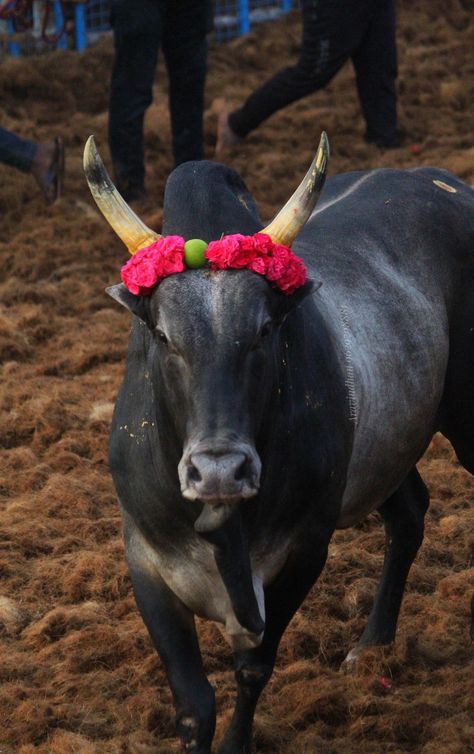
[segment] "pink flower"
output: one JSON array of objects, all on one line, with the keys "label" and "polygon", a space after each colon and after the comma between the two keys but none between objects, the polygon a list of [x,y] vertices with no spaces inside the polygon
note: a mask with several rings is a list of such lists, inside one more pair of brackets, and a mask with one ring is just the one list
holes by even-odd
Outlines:
[{"label": "pink flower", "polygon": [[275,244],[272,250],[271,258],[268,267],[267,277],[269,281],[276,282],[285,274],[289,263],[289,258],[288,249],[283,246]]},{"label": "pink flower", "polygon": [[267,276],[268,265],[271,258],[262,256],[263,257],[255,257],[248,265],[248,269],[254,272],[263,276]]},{"label": "pink flower", "polygon": [[392,684],[390,680],[383,676],[379,678],[379,680],[380,684],[385,691],[390,691],[392,687]]},{"label": "pink flower", "polygon": [[205,256],[211,264],[211,268],[216,269],[239,268],[245,267],[247,262],[245,253],[242,249],[242,241],[245,237],[240,234],[233,234],[224,237],[218,241],[210,242],[206,250]]},{"label": "pink flower", "polygon": [[303,285],[306,279],[306,270],[302,261],[297,257],[293,253],[289,248],[281,245],[275,244],[273,248],[271,258],[266,275],[267,279],[276,287],[284,293],[288,295],[292,293],[299,287]]},{"label": "pink flower", "polygon": [[136,252],[121,269],[121,279],[130,292],[136,295],[149,295],[156,284],[165,277],[184,270],[183,252],[184,248],[184,239],[179,236],[161,237],[148,246],[143,248]]},{"label": "pink flower", "polygon": [[262,253],[270,253],[274,245],[272,240],[269,235],[262,233],[256,233],[252,238],[254,243],[254,247]]}]

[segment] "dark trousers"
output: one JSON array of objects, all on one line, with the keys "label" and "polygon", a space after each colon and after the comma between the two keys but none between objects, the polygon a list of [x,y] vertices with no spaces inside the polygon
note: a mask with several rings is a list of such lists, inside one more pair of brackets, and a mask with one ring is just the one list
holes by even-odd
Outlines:
[{"label": "dark trousers", "polygon": [[29,172],[38,147],[36,143],[21,138],[6,129],[0,128],[0,162],[1,162],[25,172]]},{"label": "dark trousers", "polygon": [[115,46],[115,59],[112,76],[109,111],[109,143],[118,186],[125,194],[144,190],[144,163],[143,124],[145,112],[152,101],[152,90],[159,49],[163,51],[169,79],[169,107],[171,117],[173,152],[176,165],[188,160],[202,159],[203,153],[203,130],[202,123],[207,52],[206,35],[210,28],[211,10],[210,0],[117,0],[112,1],[112,22]]},{"label": "dark trousers", "polygon": [[280,71],[249,96],[242,107],[229,115],[229,124],[235,133],[243,137],[276,111],[297,100],[317,91],[327,85],[348,59],[351,58],[356,72],[357,86],[364,117],[367,124],[367,136],[370,140],[390,143],[396,136],[396,94],[395,83],[397,72],[395,21],[395,0],[302,0],[302,21],[303,29],[301,53],[297,64]]}]

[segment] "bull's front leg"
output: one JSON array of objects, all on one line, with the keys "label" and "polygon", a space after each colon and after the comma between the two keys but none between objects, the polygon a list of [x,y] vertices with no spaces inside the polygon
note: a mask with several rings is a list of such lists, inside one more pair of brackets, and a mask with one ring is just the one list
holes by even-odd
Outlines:
[{"label": "bull's front leg", "polygon": [[194,616],[172,592],[159,575],[150,575],[129,556],[129,569],[136,601],[145,624],[164,665],[173,696],[176,713],[176,726],[186,754],[211,754],[211,745],[215,729],[215,703],[214,692],[205,675],[194,622]]},{"label": "bull's front leg", "polygon": [[236,704],[231,723],[217,754],[251,754],[253,718],[260,695],[271,676],[280,640],[288,624],[323,569],[327,556],[327,549],[331,534],[328,530],[327,536],[321,535],[318,546],[313,545],[310,552],[306,550],[292,555],[275,581],[265,592],[266,625],[261,645],[255,649],[234,653],[238,692]]}]

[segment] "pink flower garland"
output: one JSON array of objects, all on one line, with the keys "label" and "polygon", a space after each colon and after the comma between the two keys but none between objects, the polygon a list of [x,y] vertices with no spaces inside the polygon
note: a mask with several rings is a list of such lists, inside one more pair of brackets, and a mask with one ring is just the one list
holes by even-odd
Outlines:
[{"label": "pink flower garland", "polygon": [[[267,278],[273,287],[288,295],[304,284],[306,277],[306,270],[304,264],[288,247],[274,243],[267,234],[257,233],[251,236],[236,234],[225,236],[221,239],[209,243],[204,255],[212,270],[237,269],[246,268]],[[160,237],[150,245],[138,251],[121,269],[121,279],[130,292],[137,295],[149,295],[156,284],[166,277],[185,269],[184,254],[184,239],[179,236]]]}]

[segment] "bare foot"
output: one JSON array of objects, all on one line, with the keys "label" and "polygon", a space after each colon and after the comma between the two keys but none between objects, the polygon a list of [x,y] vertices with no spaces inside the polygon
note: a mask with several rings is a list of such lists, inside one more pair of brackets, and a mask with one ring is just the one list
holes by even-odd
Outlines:
[{"label": "bare foot", "polygon": [[61,193],[64,169],[64,147],[61,139],[58,138],[53,141],[41,143],[39,144],[31,166],[31,172],[35,180],[42,192],[47,202],[51,203],[58,199]]},{"label": "bare foot", "polygon": [[237,135],[231,128],[228,121],[229,111],[224,110],[218,115],[217,134],[217,139],[215,151],[215,157],[220,160],[225,150],[236,146],[242,142],[243,138]]}]

